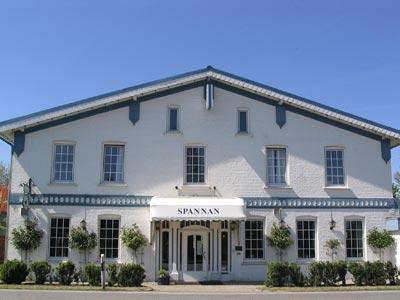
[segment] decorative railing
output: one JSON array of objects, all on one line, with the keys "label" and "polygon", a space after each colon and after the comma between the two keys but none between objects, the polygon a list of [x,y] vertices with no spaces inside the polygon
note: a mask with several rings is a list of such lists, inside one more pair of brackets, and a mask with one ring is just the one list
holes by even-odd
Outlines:
[{"label": "decorative railing", "polygon": [[[397,202],[391,198],[277,198],[255,197],[244,197],[247,208],[317,208],[321,209],[326,208],[397,208],[398,206]],[[152,196],[122,195],[101,195],[79,194],[34,194],[30,201],[30,205],[60,205],[83,206],[149,206]],[[21,205],[23,200],[23,194],[16,194],[12,193],[9,200],[9,204],[14,205]]]}]

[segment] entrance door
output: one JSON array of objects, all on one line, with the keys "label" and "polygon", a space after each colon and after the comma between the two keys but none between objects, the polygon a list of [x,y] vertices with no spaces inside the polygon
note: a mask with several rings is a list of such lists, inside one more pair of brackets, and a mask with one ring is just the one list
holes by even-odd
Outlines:
[{"label": "entrance door", "polygon": [[183,245],[182,249],[183,263],[182,269],[183,273],[183,281],[200,281],[207,280],[207,259],[208,247],[207,232],[197,231],[195,232],[191,231],[183,233]]}]

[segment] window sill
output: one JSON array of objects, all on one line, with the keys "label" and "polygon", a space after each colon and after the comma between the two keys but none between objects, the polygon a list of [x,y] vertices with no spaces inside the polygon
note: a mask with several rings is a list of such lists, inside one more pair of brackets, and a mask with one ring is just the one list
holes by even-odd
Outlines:
[{"label": "window sill", "polygon": [[65,262],[69,260],[69,258],[67,257],[49,257],[48,260],[51,264],[52,262],[54,263]]},{"label": "window sill", "polygon": [[103,182],[98,184],[99,187],[128,187],[128,184],[124,183],[113,183]]},{"label": "window sill", "polygon": [[234,135],[237,136],[252,137],[254,136],[250,133],[248,132],[238,132]]},{"label": "window sill", "polygon": [[291,186],[287,185],[266,185],[265,184],[264,189],[294,189]]},{"label": "window sill", "polygon": [[74,182],[50,182],[49,181],[48,186],[78,186],[78,184]]},{"label": "window sill", "polygon": [[183,133],[179,130],[169,130],[171,131],[167,131],[163,134],[168,135],[183,135]]},{"label": "window sill", "polygon": [[351,189],[347,186],[325,186],[324,189],[327,190],[349,190]]},{"label": "window sill", "polygon": [[258,260],[244,260],[241,265],[265,265],[267,263],[265,259],[262,259]]}]

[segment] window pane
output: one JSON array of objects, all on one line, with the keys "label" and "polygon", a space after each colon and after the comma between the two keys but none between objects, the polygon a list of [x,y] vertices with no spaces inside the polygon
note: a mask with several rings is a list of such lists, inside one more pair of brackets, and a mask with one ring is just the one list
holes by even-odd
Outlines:
[{"label": "window pane", "polygon": [[176,108],[170,108],[169,111],[169,128],[167,128],[171,131],[178,130],[178,109]]},{"label": "window pane", "polygon": [[245,221],[245,259],[264,259],[264,242],[263,221],[257,221]]},{"label": "window pane", "polygon": [[119,242],[119,220],[107,219],[101,219],[100,222],[100,241],[99,246],[100,250],[100,254],[105,254],[106,258],[118,258]]},{"label": "window pane", "polygon": [[270,185],[282,185],[286,184],[286,149],[282,148],[267,148],[267,183]]},{"label": "window pane", "polygon": [[104,145],[103,172],[103,182],[123,182],[124,180],[123,174],[124,170],[124,145]]},{"label": "window pane", "polygon": [[187,147],[186,150],[186,169],[185,167],[186,173],[186,183],[204,183],[205,177],[204,155],[205,151],[204,152],[204,147]]}]

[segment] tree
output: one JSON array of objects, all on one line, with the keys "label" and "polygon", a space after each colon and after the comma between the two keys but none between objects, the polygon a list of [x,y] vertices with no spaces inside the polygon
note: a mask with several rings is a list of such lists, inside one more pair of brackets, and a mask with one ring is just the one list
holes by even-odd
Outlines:
[{"label": "tree", "polygon": [[394,198],[400,198],[400,171],[397,171],[394,175],[394,183],[392,183],[392,187],[393,195]]},{"label": "tree", "polygon": [[329,239],[331,240],[327,240],[324,246],[327,250],[327,256],[328,254],[331,258],[332,263],[334,261],[334,257],[337,253],[337,251],[341,244],[339,240],[335,239]]},{"label": "tree", "polygon": [[37,228],[37,224],[34,222],[26,219],[25,223],[25,227],[19,227],[12,230],[11,237],[11,242],[16,249],[25,252],[25,262],[28,262],[28,254],[40,246],[42,237],[43,237],[43,232]]},{"label": "tree", "polygon": [[9,168],[4,162],[0,162],[0,185],[3,185],[8,186],[9,182]]},{"label": "tree", "polygon": [[267,238],[269,245],[273,247],[277,250],[279,257],[279,261],[282,261],[283,252],[293,244],[293,240],[291,238],[289,227],[283,223],[282,222],[279,226],[275,223],[274,223],[271,230],[270,234]]},{"label": "tree", "polygon": [[138,226],[134,223],[131,227],[125,228],[122,231],[122,241],[124,245],[133,251],[135,258],[135,263],[137,260],[137,251],[146,246],[147,242],[145,237],[140,230]]},{"label": "tree", "polygon": [[84,253],[84,260],[85,266],[87,263],[87,251],[92,249],[96,247],[97,243],[96,234],[93,232],[88,232],[85,221],[82,221],[80,225],[80,226],[72,228],[69,239],[70,246],[72,249],[76,249]]},{"label": "tree", "polygon": [[379,252],[379,257],[380,261],[383,261],[383,250],[392,246],[395,242],[395,241],[392,235],[386,230],[379,231],[375,226],[373,229],[369,230],[367,237],[367,242],[369,246],[378,250]]}]

